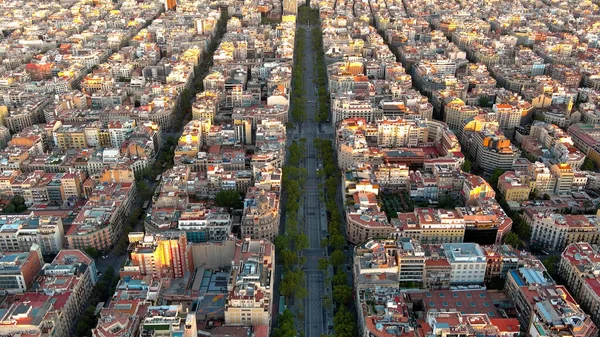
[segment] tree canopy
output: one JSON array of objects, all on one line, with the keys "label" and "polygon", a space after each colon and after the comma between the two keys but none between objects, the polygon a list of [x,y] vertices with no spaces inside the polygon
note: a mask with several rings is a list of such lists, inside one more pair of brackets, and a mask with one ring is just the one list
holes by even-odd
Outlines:
[{"label": "tree canopy", "polygon": [[243,207],[243,203],[241,193],[236,190],[220,190],[215,197],[215,202],[217,206],[222,207],[226,207],[230,208],[239,209]]}]

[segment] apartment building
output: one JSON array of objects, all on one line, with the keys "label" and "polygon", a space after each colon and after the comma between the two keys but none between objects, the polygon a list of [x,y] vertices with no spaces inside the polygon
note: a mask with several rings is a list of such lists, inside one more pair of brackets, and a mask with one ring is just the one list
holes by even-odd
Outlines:
[{"label": "apartment building", "polygon": [[190,337],[197,336],[198,332],[195,314],[185,311],[182,304],[172,305],[149,306],[146,311],[146,315],[141,320],[139,324],[139,332],[140,336],[162,336],[160,337],[175,336]]},{"label": "apartment building", "polygon": [[406,121],[401,119],[391,120],[384,119],[376,122],[377,132],[377,145],[383,147],[389,148],[400,147],[414,147],[426,145],[428,142],[429,136],[428,134],[429,130],[425,122],[417,119],[417,120]]},{"label": "apartment building", "polygon": [[182,232],[177,233],[173,232],[145,235],[142,233],[135,232],[129,234],[129,241],[132,247],[130,255],[130,260],[126,263],[121,272],[121,276],[149,275],[155,278],[182,278],[193,270],[193,262],[191,258],[191,252],[187,244],[186,234]]},{"label": "apartment building", "polygon": [[267,240],[245,238],[237,243],[234,258],[231,263],[231,269],[227,287],[228,294],[225,309],[225,323],[231,325],[267,326],[267,330],[270,329],[272,316],[273,298],[272,288],[275,275],[274,271],[275,253],[275,246]]},{"label": "apartment building", "polygon": [[280,212],[279,198],[276,193],[262,190],[253,187],[248,190],[244,204],[244,208],[242,217],[241,232],[244,237],[248,236],[254,239],[263,239],[274,240],[279,230]]},{"label": "apartment building", "polygon": [[556,285],[553,280],[549,277],[544,269],[521,267],[508,273],[505,289],[508,295],[514,302],[520,324],[528,334],[533,337],[568,335],[582,337],[589,337],[598,335],[598,329],[591,319],[589,315],[585,313],[564,286]]},{"label": "apartment building", "polygon": [[364,101],[353,99],[350,97],[334,97],[331,104],[332,118],[332,122],[334,125],[345,119],[352,118],[362,118],[369,122],[373,122],[381,117],[381,113],[372,105],[370,101]]},{"label": "apartment building", "polygon": [[539,245],[548,251],[561,251],[569,244],[580,242],[587,242],[591,244],[598,244],[600,237],[600,221],[596,215],[566,215],[555,213],[551,211],[540,211],[529,208],[526,208],[524,214],[524,220],[531,226],[532,230],[531,241]]},{"label": "apartment building", "polygon": [[480,176],[471,174],[465,174],[465,176],[460,194],[462,200],[464,200],[467,205],[473,205],[482,200],[482,199],[495,198],[495,192],[492,186],[484,179]]},{"label": "apartment building", "polygon": [[105,182],[91,189],[88,199],[75,218],[70,228],[65,234],[69,248],[83,249],[91,246],[99,250],[103,250],[112,247],[121,233],[123,225],[131,209],[131,205],[135,196],[135,185],[129,182],[119,183]]},{"label": "apartment building", "polygon": [[565,163],[559,164],[554,164],[550,166],[550,171],[554,176],[556,180],[554,191],[554,193],[561,195],[562,194],[570,194],[572,190],[572,186],[574,183],[575,175],[573,170],[569,164]]},{"label": "apartment building", "polygon": [[507,171],[498,178],[498,189],[506,201],[522,201],[529,200],[529,196],[535,187],[535,182],[531,181],[529,176],[518,171]]},{"label": "apartment building", "polygon": [[[349,206],[346,211],[346,221],[347,225],[346,232],[348,241],[354,244],[358,244],[367,240],[374,238],[383,238],[392,236],[396,237],[399,233],[399,229],[393,227],[389,222],[384,212],[382,212],[376,204],[364,205],[357,205]],[[367,193],[370,197],[370,199],[374,199],[375,195],[372,193]]]},{"label": "apartment building", "polygon": [[452,266],[446,257],[438,255],[434,256],[429,255],[424,264],[423,277],[423,287],[431,290],[448,289],[450,288],[452,276]]},{"label": "apartment building", "polygon": [[476,116],[482,113],[478,107],[472,106],[467,105],[464,101],[459,98],[456,98],[444,106],[446,107],[444,109],[445,114],[444,119],[450,129],[454,130],[458,130],[462,126],[464,121],[468,119]]},{"label": "apartment building", "polygon": [[496,115],[496,116],[500,129],[504,131],[511,135],[517,126],[521,125],[521,121],[523,112],[518,106],[505,103],[498,104],[493,104],[493,111]]},{"label": "apartment building", "polygon": [[6,293],[10,294],[23,293],[31,288],[32,283],[44,264],[41,251],[38,245],[33,244],[28,252],[10,253],[0,253],[0,288]]},{"label": "apartment building", "polygon": [[63,248],[64,240],[64,229],[62,219],[56,216],[35,216],[31,214],[25,215],[5,215],[0,218],[0,250],[4,252],[20,252],[27,251],[36,243],[44,255],[51,255],[56,254]]},{"label": "apartment building", "polygon": [[591,318],[596,325],[600,324],[600,256],[596,248],[586,242],[579,242],[568,245],[562,253],[558,268],[558,272],[577,301],[585,311],[590,314]]},{"label": "apartment building", "polygon": [[22,294],[12,295],[7,308],[3,313],[2,322],[11,322],[7,324],[0,324],[0,334],[6,335],[17,334],[32,334],[36,335],[48,334],[59,337],[65,337],[72,336],[72,330],[84,310],[97,279],[97,273],[94,260],[81,251],[77,250],[61,250],[52,262],[44,265],[35,281],[35,288]]},{"label": "apartment building", "polygon": [[424,276],[425,253],[418,241],[408,238],[398,238],[397,243],[398,247],[396,251],[398,258],[398,280],[402,286],[405,286],[415,284],[422,284]]},{"label": "apartment building", "polygon": [[208,209],[197,207],[190,209],[182,210],[177,221],[177,228],[185,233],[188,242],[198,243],[210,241],[220,241],[224,240],[230,235],[232,227],[232,217],[230,213],[219,209]]},{"label": "apartment building", "polygon": [[487,263],[484,253],[480,246],[478,244],[470,243],[444,243],[442,246],[452,269],[451,278],[451,284],[457,285],[464,284],[483,284],[485,279],[485,275]]},{"label": "apartment building", "polygon": [[431,328],[431,335],[437,337],[448,337],[456,334],[460,336],[490,335],[506,337],[516,337],[520,335],[520,326],[518,320],[514,318],[494,318],[485,313],[479,314],[463,314],[459,312],[446,312],[428,311],[426,321]]},{"label": "apartment building", "polygon": [[410,213],[398,213],[397,218],[393,218],[391,222],[393,227],[397,227],[401,231],[401,235],[407,237],[417,240],[423,244],[436,243],[456,243],[463,242],[465,231],[465,223],[464,219],[457,210],[448,210],[428,208],[415,208],[414,212]]},{"label": "apartment building", "polygon": [[494,279],[500,278],[501,279],[506,279],[508,272],[525,264],[524,260],[530,256],[526,253],[521,253],[509,245],[492,245],[490,246],[482,246],[486,259],[486,266],[485,281],[488,282]]},{"label": "apartment building", "polygon": [[[355,284],[357,291],[376,288],[377,287],[386,287],[398,289],[399,284],[398,280],[399,270],[397,249],[398,247],[398,241],[394,239],[372,239],[364,242],[356,246],[354,250],[353,261],[353,269]],[[418,263],[415,269],[419,270]]]},{"label": "apartment building", "polygon": [[511,143],[509,139],[505,137],[503,133],[499,131],[482,130],[478,132],[473,132],[466,135],[465,142],[470,144],[468,147],[471,155],[477,165],[483,170],[487,172],[491,172],[498,168],[505,170],[511,169],[514,161],[520,157],[520,151]]}]

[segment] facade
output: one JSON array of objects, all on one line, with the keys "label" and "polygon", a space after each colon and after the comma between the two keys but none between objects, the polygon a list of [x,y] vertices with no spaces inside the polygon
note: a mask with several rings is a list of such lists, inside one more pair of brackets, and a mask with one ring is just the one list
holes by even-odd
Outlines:
[{"label": "facade", "polygon": [[254,239],[263,239],[274,240],[279,229],[280,211],[279,198],[277,194],[263,190],[252,188],[246,195],[246,199],[244,202],[244,209],[242,218],[241,231],[243,236],[248,236]]},{"label": "facade", "polygon": [[272,289],[274,278],[275,246],[267,240],[247,238],[237,243],[227,288],[228,292],[228,298],[225,308],[225,323],[231,325],[271,326],[273,298]]},{"label": "facade", "polygon": [[3,292],[10,294],[23,293],[30,288],[33,281],[42,268],[43,262],[41,251],[38,245],[33,244],[28,252],[18,253],[2,253],[0,260],[0,287]]},{"label": "facade", "polygon": [[346,210],[347,238],[351,243],[356,244],[360,243],[372,238],[383,238],[393,236],[391,235],[397,236],[397,231],[389,222],[384,212],[380,211],[378,206],[376,205],[369,207],[357,206],[351,206]]},{"label": "facade", "polygon": [[0,218],[0,250],[7,252],[20,252],[29,250],[33,244],[37,244],[41,250],[42,254],[47,255],[57,254],[63,247],[64,243],[64,231],[62,219],[56,216],[42,216],[38,217],[30,214],[31,215],[6,215]]},{"label": "facade", "polygon": [[525,260],[528,256],[522,256],[521,253],[509,245],[493,245],[491,246],[486,246],[482,247],[486,258],[486,268],[485,281],[488,282],[498,278],[502,279],[506,279],[507,275],[510,270],[516,269],[520,266],[525,265]]},{"label": "facade", "polygon": [[456,243],[463,242],[465,234],[465,221],[456,210],[447,210],[428,208],[415,208],[414,212],[410,213],[397,213],[398,218],[392,219],[392,225],[400,229],[403,236],[417,240],[423,244],[448,243]]},{"label": "facade", "polygon": [[570,165],[565,163],[566,164],[553,164],[550,168],[551,173],[553,174],[556,179],[556,185],[555,183],[554,193],[559,194],[570,194],[571,192],[575,177],[573,170]]},{"label": "facade", "polygon": [[510,271],[507,278],[505,289],[509,297],[514,301],[521,327],[528,327],[524,330],[531,336],[537,337],[546,336],[558,336],[562,334],[573,336],[589,337],[598,335],[598,329],[589,316],[581,308],[564,286],[556,285],[543,269],[522,267],[518,269]]},{"label": "facade", "polygon": [[528,175],[521,175],[517,172],[512,171],[508,171],[501,175],[498,180],[498,189],[503,196],[506,201],[520,201],[529,200],[529,196],[532,191],[532,185],[534,185],[534,182],[530,182]]},{"label": "facade", "polygon": [[375,239],[361,243],[355,247],[353,261],[353,269],[355,284],[357,291],[371,289],[378,287],[386,287],[398,289],[399,284],[398,280],[399,270],[397,249],[398,247],[398,241],[391,239]]},{"label": "facade", "polygon": [[600,322],[600,257],[597,252],[597,248],[593,247],[588,243],[583,242],[569,244],[562,253],[558,268],[558,272],[566,283],[566,285],[577,301],[586,312],[590,314],[592,320],[597,326]]},{"label": "facade", "polygon": [[452,130],[458,130],[462,126],[464,121],[480,114],[480,110],[476,107],[467,105],[460,98],[456,98],[456,99],[446,104],[444,111],[445,111],[445,118],[444,120]]},{"label": "facade", "polygon": [[524,212],[524,219],[532,228],[531,242],[539,245],[547,251],[561,251],[569,244],[580,242],[586,242],[592,244],[598,244],[600,237],[600,225],[598,217],[594,215],[565,215],[556,213],[549,211],[537,211],[527,207]]},{"label": "facade", "polygon": [[451,284],[457,285],[462,284],[484,284],[487,261],[482,249],[478,244],[468,243],[449,243],[442,245],[449,263],[450,263],[452,269],[451,278]]},{"label": "facade", "polygon": [[129,241],[133,247],[130,256],[130,260],[124,267],[121,274],[134,275],[150,275],[155,278],[182,278],[193,270],[193,263],[190,250],[187,244],[186,236],[184,232],[178,233],[168,233],[152,235],[145,235],[142,233],[129,233]]},{"label": "facade", "polygon": [[424,264],[423,279],[423,287],[431,290],[448,289],[450,288],[452,276],[452,267],[448,260],[445,256],[438,256],[436,257],[430,257],[426,259]]},{"label": "facade", "polygon": [[398,279],[401,284],[405,286],[408,284],[412,285],[415,284],[422,284],[424,277],[425,253],[418,242],[409,238],[398,238],[398,245],[397,253],[398,259]]},{"label": "facade", "polygon": [[497,168],[505,170],[510,170],[515,160],[520,157],[520,152],[500,131],[496,131],[482,130],[483,131],[469,133],[466,137],[465,142],[469,143],[469,152],[476,163],[486,172],[492,172]]},{"label": "facade", "polygon": [[298,11],[298,7],[297,2],[296,0],[286,0],[284,1],[283,2],[283,14],[286,15],[296,15]]},{"label": "facade", "polygon": [[14,295],[6,311],[4,311],[0,328],[0,334],[4,335],[19,334],[30,334],[39,335],[45,333],[60,337],[67,337],[72,335],[71,331],[79,318],[83,313],[94,286],[97,281],[97,273],[94,260],[81,251],[77,250],[61,250],[52,262],[44,265],[35,281],[35,287],[25,293]]}]

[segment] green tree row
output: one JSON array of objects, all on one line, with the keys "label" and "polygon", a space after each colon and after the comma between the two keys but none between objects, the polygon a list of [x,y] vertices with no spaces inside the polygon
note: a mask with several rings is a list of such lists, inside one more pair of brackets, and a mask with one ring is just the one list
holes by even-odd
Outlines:
[{"label": "green tree row", "polygon": [[294,55],[295,53],[294,66],[292,72],[292,80],[291,87],[292,85],[290,104],[292,118],[296,123],[300,123],[306,120],[306,113],[304,104],[305,100],[304,75],[305,72],[304,55],[306,47],[305,44],[305,30],[300,27],[296,29],[295,40],[295,44]]},{"label": "green tree row", "polygon": [[319,11],[320,10],[311,8],[310,6],[303,5],[299,7],[297,19],[298,23],[303,23],[307,22],[310,24],[319,22]]},{"label": "green tree row", "polygon": [[95,314],[95,309],[98,303],[107,301],[112,296],[119,281],[119,276],[113,268],[109,267],[104,273],[99,281],[95,285],[90,298],[87,303],[88,304],[81,317],[78,321],[75,327],[74,336],[80,337],[91,336],[91,329],[96,327],[98,318]]},{"label": "green tree row", "polygon": [[306,234],[298,230],[298,217],[300,205],[304,192],[303,188],[307,175],[307,170],[299,165],[304,158],[305,139],[298,141],[294,141],[288,148],[288,154],[287,165],[283,167],[283,171],[282,186],[286,196],[282,201],[281,209],[285,211],[285,232],[276,237],[274,242],[276,247],[278,259],[283,268],[283,276],[280,288],[280,294],[289,299],[303,300],[307,294],[304,281],[305,277],[304,273],[299,266],[305,263],[305,258],[299,256],[299,252],[307,248],[309,243],[308,238]]},{"label": "green tree row", "polygon": [[[326,270],[328,266],[328,262],[334,267],[335,271],[334,275],[331,279],[332,285],[332,298],[337,308],[333,324],[335,337],[347,337],[356,336],[358,332],[355,318],[350,309],[353,304],[352,297],[353,289],[349,283],[348,277],[343,270],[343,265],[346,261],[346,257],[342,250],[346,242],[343,232],[343,227],[342,216],[339,211],[335,200],[341,178],[335,162],[333,144],[331,140],[319,139],[315,139],[314,145],[317,153],[317,157],[321,159],[323,163],[323,175],[326,179],[324,186],[326,190],[324,197],[329,218],[328,226],[329,238],[324,244],[329,245],[334,249],[328,261],[324,259],[319,261],[319,266],[322,270]],[[324,300],[324,305],[328,302]]]},{"label": "green tree row", "polygon": [[327,120],[329,115],[329,104],[330,100],[329,93],[327,90],[327,70],[324,59],[324,54],[322,38],[322,30],[318,27],[314,27],[311,32],[312,36],[313,48],[315,55],[316,62],[315,67],[316,77],[314,80],[315,84],[318,88],[318,110],[316,115],[316,119],[319,123]]}]

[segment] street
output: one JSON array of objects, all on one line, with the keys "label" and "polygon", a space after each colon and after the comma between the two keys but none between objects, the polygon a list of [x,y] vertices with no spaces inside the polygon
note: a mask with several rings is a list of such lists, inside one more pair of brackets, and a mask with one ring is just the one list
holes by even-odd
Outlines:
[{"label": "street", "polygon": [[328,134],[320,133],[319,126],[315,119],[318,106],[317,89],[313,82],[316,75],[314,72],[315,64],[311,31],[312,25],[301,25],[305,30],[305,35],[296,37],[305,39],[306,52],[302,55],[306,70],[303,78],[305,82],[304,86],[306,94],[305,108],[308,119],[302,124],[297,138],[306,138],[306,147],[305,158],[303,162],[308,174],[304,188],[305,192],[305,199],[301,207],[300,214],[303,219],[301,223],[309,241],[309,248],[302,253],[306,258],[304,269],[306,277],[306,287],[308,295],[304,302],[305,314],[304,327],[306,336],[320,336],[328,333],[327,321],[332,313],[325,311],[323,307],[323,296],[331,295],[331,289],[325,286],[324,273],[318,267],[319,259],[326,257],[326,250],[321,247],[321,241],[323,237],[323,230],[327,229],[324,211],[326,206],[319,201],[319,179],[316,174],[318,166],[314,144],[314,140],[319,137],[326,138],[332,137],[332,130],[330,126],[322,127]]}]

